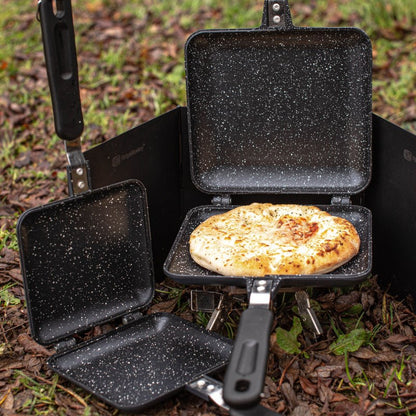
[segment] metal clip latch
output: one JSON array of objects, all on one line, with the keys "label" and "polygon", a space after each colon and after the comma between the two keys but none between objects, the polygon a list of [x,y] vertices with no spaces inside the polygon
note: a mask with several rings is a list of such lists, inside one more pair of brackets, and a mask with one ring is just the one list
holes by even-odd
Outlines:
[{"label": "metal clip latch", "polygon": [[318,336],[322,335],[323,331],[319,321],[315,313],[310,304],[310,300],[308,295],[306,291],[300,290],[295,293],[295,297],[298,304],[299,313],[305,322],[307,326],[315,332]]},{"label": "metal clip latch", "polygon": [[206,326],[206,329],[210,331],[218,331],[225,320],[227,315],[227,311],[225,307],[225,298],[223,294],[216,292],[211,291],[195,290],[191,290],[191,311],[198,311],[212,313],[209,321]]},{"label": "metal clip latch", "polygon": [[220,300],[216,308],[213,312],[207,325],[206,324],[206,329],[210,331],[218,331],[226,319],[227,315],[227,311],[225,307],[224,306],[224,296],[221,296]]},{"label": "metal clip latch", "polygon": [[122,324],[125,325],[126,325],[132,322],[136,321],[142,317],[143,317],[143,313],[139,311],[137,311],[124,315],[122,318]]}]

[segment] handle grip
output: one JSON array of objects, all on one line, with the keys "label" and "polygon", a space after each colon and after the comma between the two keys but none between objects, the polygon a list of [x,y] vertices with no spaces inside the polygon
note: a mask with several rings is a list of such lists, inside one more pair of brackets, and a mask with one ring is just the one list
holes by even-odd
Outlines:
[{"label": "handle grip", "polygon": [[[79,90],[78,70],[71,4],[71,0],[41,0],[39,8],[43,45],[53,109],[56,133],[63,140],[73,140],[80,137],[84,127]],[[56,14],[52,2],[56,2]]]},{"label": "handle grip", "polygon": [[242,313],[240,321],[237,335],[232,353],[230,362],[227,368],[224,381],[224,399],[226,403],[235,408],[251,407],[257,404],[264,387],[264,382],[269,351],[269,336],[272,324],[273,314],[269,309],[252,307],[247,309]]}]

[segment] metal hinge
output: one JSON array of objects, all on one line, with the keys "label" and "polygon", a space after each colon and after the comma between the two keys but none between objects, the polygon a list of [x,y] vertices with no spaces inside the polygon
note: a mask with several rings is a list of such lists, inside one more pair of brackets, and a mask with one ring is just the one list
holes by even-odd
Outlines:
[{"label": "metal hinge", "polygon": [[349,196],[345,195],[336,195],[331,198],[331,205],[351,205],[351,199]]},{"label": "metal hinge", "polygon": [[224,195],[217,195],[212,198],[211,203],[214,205],[220,206],[225,205],[232,205],[231,196],[226,194]]},{"label": "metal hinge", "polygon": [[59,353],[69,349],[75,346],[76,345],[76,341],[75,338],[71,337],[61,341],[56,344],[55,345],[55,349],[57,353]]},{"label": "metal hinge", "polygon": [[125,325],[126,325],[132,322],[136,321],[142,317],[143,317],[143,313],[139,311],[137,311],[124,315],[122,318],[122,324]]}]

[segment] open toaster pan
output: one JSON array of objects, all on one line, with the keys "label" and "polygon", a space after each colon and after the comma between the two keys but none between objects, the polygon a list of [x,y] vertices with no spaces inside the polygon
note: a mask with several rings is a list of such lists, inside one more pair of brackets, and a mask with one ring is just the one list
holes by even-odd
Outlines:
[{"label": "open toaster pan", "polygon": [[[48,359],[48,366],[63,377],[118,409],[127,412],[136,412],[159,402],[184,389],[205,399],[213,401],[236,416],[278,414],[259,405],[243,411],[231,409],[222,401],[222,383],[207,376],[224,368],[231,354],[232,341],[172,314],[162,313],[143,315],[144,309],[154,297],[154,278],[146,190],[139,181],[129,181],[123,192],[117,186],[52,203],[26,211],[19,219],[17,231],[31,334],[39,344],[53,347],[58,351]],[[80,343],[80,334],[106,323],[114,325],[114,330]],[[97,198],[101,193],[104,197],[97,215]]]},{"label": "open toaster pan", "polygon": [[[164,265],[164,274],[182,283],[210,285],[226,284],[247,286],[249,296],[260,290],[272,299],[279,287],[351,285],[365,279],[371,272],[372,254],[371,212],[367,208],[352,204],[351,197],[364,191],[371,179],[371,123],[372,95],[371,74],[372,47],[368,36],[358,28],[301,28],[293,26],[287,0],[265,0],[262,26],[257,29],[227,30],[204,30],[191,35],[185,49],[187,85],[190,168],[192,181],[200,191],[213,195],[213,205],[193,208],[187,215]],[[256,194],[269,194],[274,202],[281,195],[310,195],[310,205],[314,205],[314,196],[328,195],[328,204],[319,207],[330,213],[347,219],[357,228],[361,241],[360,252],[354,259],[334,272],[318,275],[269,276],[263,278],[221,276],[195,265],[189,254],[189,237],[194,228],[210,216],[232,209],[232,196],[253,194],[252,202],[256,202]],[[248,405],[257,402],[262,391],[268,352],[268,336],[272,320],[269,304],[257,305],[249,303],[249,308],[243,312],[224,386],[224,398],[230,405]],[[248,359],[252,360],[251,370],[242,369],[240,363]],[[254,346],[248,356],[248,345]]]}]

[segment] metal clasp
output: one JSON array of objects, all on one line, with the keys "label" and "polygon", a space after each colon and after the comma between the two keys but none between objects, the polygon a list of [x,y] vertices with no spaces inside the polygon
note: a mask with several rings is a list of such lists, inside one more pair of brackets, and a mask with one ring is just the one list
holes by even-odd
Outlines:
[{"label": "metal clasp", "polygon": [[226,194],[222,195],[217,195],[212,198],[211,202],[212,204],[217,206],[221,206],[225,205],[226,206],[231,205],[232,201],[231,200],[231,196]]},{"label": "metal clasp", "polygon": [[319,336],[323,334],[323,331],[320,323],[315,313],[310,304],[310,300],[307,292],[303,290],[300,290],[295,293],[295,297],[299,308],[299,313],[308,327],[311,329]]},{"label": "metal clasp", "polygon": [[333,195],[331,199],[331,205],[351,205],[351,200],[350,196],[346,195]]},{"label": "metal clasp", "polygon": [[75,338],[71,337],[69,337],[55,344],[55,346],[54,346],[57,353],[59,353],[67,350],[75,346],[76,345],[76,341]]},{"label": "metal clasp", "polygon": [[198,290],[191,290],[191,310],[211,313],[211,316],[205,328],[210,331],[218,331],[226,319],[228,313],[226,307],[225,295],[217,292]]}]

